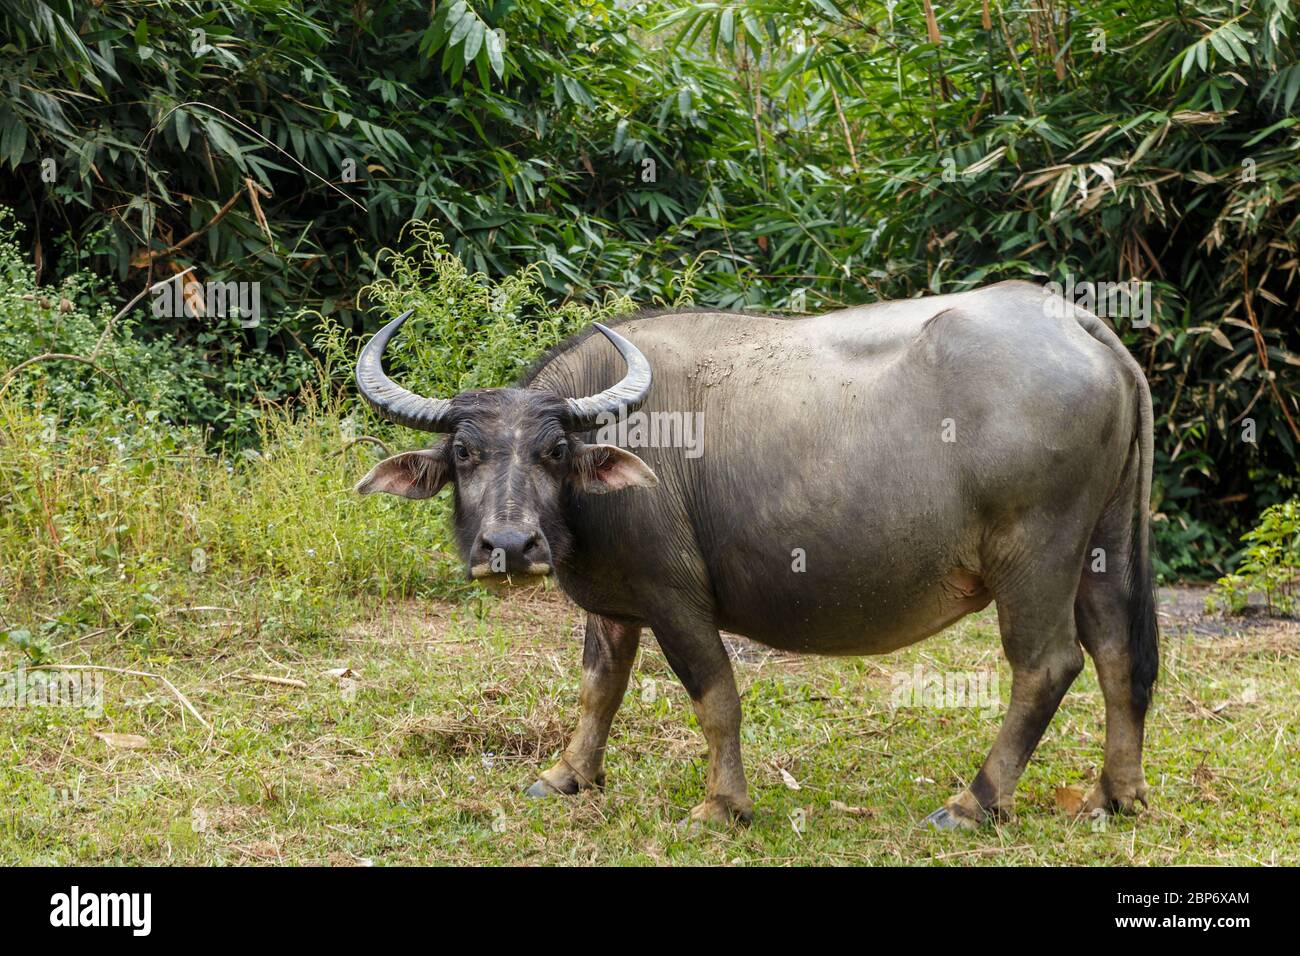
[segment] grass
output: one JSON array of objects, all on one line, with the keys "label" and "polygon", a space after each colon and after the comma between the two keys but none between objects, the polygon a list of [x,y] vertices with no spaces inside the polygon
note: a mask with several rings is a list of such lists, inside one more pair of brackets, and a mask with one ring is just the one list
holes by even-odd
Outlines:
[{"label": "grass", "polygon": [[[59,660],[135,668],[167,676],[213,727],[205,731],[158,682],[109,674],[102,717],[66,707],[1,709],[0,864],[229,864],[1276,864],[1300,860],[1296,721],[1300,627],[1288,622],[1213,635],[1166,624],[1163,682],[1148,726],[1147,771],[1154,801],[1142,816],[1079,822],[1057,808],[1057,787],[1086,787],[1100,769],[1103,703],[1091,665],[1076,682],[1023,778],[1014,820],[973,834],[931,833],[916,823],[970,779],[991,742],[1001,716],[974,709],[890,708],[892,676],[920,666],[944,672],[997,669],[1002,700],[1010,687],[988,611],[925,643],[885,657],[852,659],[793,658],[741,643],[736,666],[745,712],[743,743],[757,817],[751,827],[689,833],[682,821],[703,795],[705,747],[684,693],[648,636],[611,740],[606,791],[567,799],[529,800],[520,792],[559,752],[576,720],[582,614],[551,589],[501,595],[473,592],[454,600],[349,599],[334,605],[329,621],[308,629],[267,628],[267,610],[241,598],[245,584],[207,581],[191,605],[225,610],[174,611],[147,646],[103,634],[59,650]],[[143,749],[115,749],[95,733],[141,735]],[[305,688],[249,680],[249,674],[301,680]],[[5,670],[19,663],[13,649],[0,652]],[[357,674],[341,680],[327,672],[344,668]]]}]

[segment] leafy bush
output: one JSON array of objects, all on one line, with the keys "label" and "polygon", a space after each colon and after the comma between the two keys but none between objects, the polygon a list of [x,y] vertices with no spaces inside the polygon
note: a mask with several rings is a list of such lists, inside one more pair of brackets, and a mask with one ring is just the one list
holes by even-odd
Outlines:
[{"label": "leafy bush", "polygon": [[1243,522],[1281,499],[1280,480],[1295,474],[1300,431],[1300,330],[1293,319],[1300,264],[1294,209],[1300,177],[1300,83],[1295,6],[1286,0],[1095,3],[1070,11],[1057,4],[1013,8],[978,0],[852,6],[832,0],[749,0],[740,4],[682,3],[663,22],[678,48],[704,52],[738,80],[734,95],[742,108],[717,107],[719,163],[704,166],[717,190],[709,212],[685,217],[702,248],[725,249],[699,278],[700,298],[781,307],[803,285],[809,311],[846,302],[960,290],[1002,278],[1151,282],[1153,298],[1150,327],[1119,326],[1151,382],[1156,416],[1156,552],[1163,578],[1225,569]]},{"label": "leafy bush", "polygon": [[[216,439],[244,446],[257,439],[262,403],[292,397],[305,380],[311,366],[307,354],[301,353],[276,361],[235,341],[220,348],[220,362],[208,347],[227,336],[237,340],[243,335],[234,318],[215,323],[190,341],[170,342],[148,333],[149,312],[143,306],[113,321],[119,299],[114,284],[86,268],[73,272],[53,288],[37,283],[36,270],[18,240],[23,228],[14,222],[12,211],[0,206],[0,361],[0,389],[14,400],[43,403],[62,418],[99,418],[133,401],[152,410],[156,421],[210,429]],[[39,356],[64,356],[28,364]],[[93,366],[66,356],[93,361]]]},{"label": "leafy bush", "polygon": [[[411,219],[433,221],[469,274],[503,277],[544,262],[528,283],[545,302],[675,299],[687,272],[701,304],[802,312],[1013,278],[1150,281],[1154,294],[1151,326],[1120,329],[1151,380],[1157,417],[1156,528],[1161,576],[1222,574],[1249,519],[1282,499],[1281,480],[1295,474],[1300,433],[1300,334],[1294,322],[1300,85],[1295,6],[1287,0],[1056,3],[1019,7],[976,0],[851,5],[843,0],[606,3],[601,0],[390,0],[361,4],[333,0],[203,5],[16,0],[0,10],[11,53],[0,66],[0,163],[15,172],[0,193],[32,228],[36,274],[45,281],[91,266],[131,287],[193,265],[200,279],[261,281],[267,319],[251,331],[203,315],[140,324],[138,335],[181,343],[197,377],[181,389],[189,419],[233,444],[253,437],[261,400],[293,397],[306,376],[298,340],[312,340],[318,315],[352,331],[384,284],[378,251]],[[425,358],[461,361],[470,329],[514,335],[518,327],[481,321],[452,328],[426,300],[418,320],[444,336]],[[479,382],[508,372],[487,344]],[[427,379],[465,382],[468,364]],[[518,300],[533,319],[540,305]]]},{"label": "leafy bush", "polygon": [[1242,540],[1247,546],[1242,560],[1233,574],[1220,578],[1207,602],[1209,612],[1242,613],[1252,593],[1263,593],[1268,613],[1290,615],[1296,611],[1295,579],[1300,570],[1300,499],[1292,499],[1266,509],[1255,528],[1243,535]]},{"label": "leafy bush", "polygon": [[[506,274],[531,261],[551,263],[543,281],[553,293],[586,295],[596,283],[637,284],[664,267],[643,249],[681,204],[638,178],[643,158],[671,168],[682,162],[676,151],[701,125],[697,108],[679,109],[679,85],[690,82],[693,62],[639,41],[659,4],[616,5],[584,0],[451,0],[433,5],[406,0],[302,0],[273,4],[241,0],[212,5],[17,0],[0,8],[0,32],[13,40],[0,74],[10,96],[0,108],[0,161],[19,174],[0,194],[45,231],[67,222],[77,237],[103,233],[83,250],[121,281],[147,267],[155,278],[183,265],[198,265],[200,279],[259,279],[270,315],[294,314],[305,299],[350,325],[358,288],[373,276],[373,254],[410,219],[439,217],[457,254],[475,271]],[[50,268],[76,269],[80,261],[58,262],[48,237],[38,235]],[[281,352],[293,348],[291,337],[276,333],[271,341]],[[664,62],[678,75],[664,83]]]},{"label": "leafy bush", "polygon": [[[99,344],[113,313],[110,285],[88,271],[75,272],[53,288],[38,285],[33,267],[18,242],[19,231],[11,210],[0,207],[0,360],[0,389],[15,399],[33,400],[38,393],[68,416],[93,415],[136,398],[176,420],[181,417],[180,397],[187,383],[172,362],[169,348],[159,344],[146,344],[136,336],[136,317],[128,316]],[[31,364],[20,370],[17,366],[38,356],[65,354],[96,358],[96,368],[61,357]]]},{"label": "leafy bush", "polygon": [[444,242],[442,234],[426,223],[416,222],[411,226],[412,242],[404,251],[383,250],[378,258],[388,274],[363,290],[390,317],[411,308],[416,311],[390,349],[392,366],[403,369],[403,383],[421,394],[448,396],[467,389],[512,385],[537,355],[590,324],[632,310],[634,304],[625,296],[609,295],[599,307],[571,302],[552,306],[542,294],[544,267],[533,263],[496,281],[482,272],[472,273]]}]

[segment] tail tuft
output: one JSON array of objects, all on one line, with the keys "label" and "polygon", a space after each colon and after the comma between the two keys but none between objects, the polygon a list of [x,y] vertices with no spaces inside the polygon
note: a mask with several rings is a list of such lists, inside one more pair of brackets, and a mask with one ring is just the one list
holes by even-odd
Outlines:
[{"label": "tail tuft", "polygon": [[[1141,540],[1141,546],[1135,549],[1136,555],[1130,566],[1129,597],[1129,652],[1133,703],[1139,715],[1144,715],[1151,701],[1159,667],[1159,650],[1156,599],[1149,550],[1145,540]],[[1149,533],[1148,524],[1140,519],[1144,516],[1140,510],[1134,533],[1144,539]]]}]

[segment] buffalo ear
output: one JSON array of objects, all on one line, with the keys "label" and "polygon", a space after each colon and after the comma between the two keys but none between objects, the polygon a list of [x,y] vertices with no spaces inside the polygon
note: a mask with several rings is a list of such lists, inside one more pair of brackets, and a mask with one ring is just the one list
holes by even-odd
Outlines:
[{"label": "buffalo ear", "polygon": [[635,454],[613,445],[601,444],[597,445],[583,445],[573,458],[574,470],[574,484],[577,489],[590,494],[599,494],[630,487],[655,487],[660,482],[653,471]]},{"label": "buffalo ear", "polygon": [[423,499],[433,497],[450,477],[447,456],[447,443],[443,442],[435,448],[401,453],[388,458],[376,465],[355,487],[356,492],[363,495],[382,492],[412,499]]}]

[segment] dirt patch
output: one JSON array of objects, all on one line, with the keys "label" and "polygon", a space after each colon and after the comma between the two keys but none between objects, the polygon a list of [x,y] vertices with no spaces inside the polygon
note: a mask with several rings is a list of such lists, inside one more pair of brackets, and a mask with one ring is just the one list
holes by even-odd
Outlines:
[{"label": "dirt patch", "polygon": [[1300,621],[1290,617],[1275,617],[1267,614],[1261,596],[1251,595],[1251,601],[1241,614],[1231,615],[1206,614],[1205,603],[1212,587],[1208,585],[1179,585],[1157,589],[1157,615],[1161,631],[1166,634],[1179,633],[1211,637],[1239,637],[1250,634],[1281,635],[1300,634]]},{"label": "dirt patch", "polygon": [[[347,630],[345,640],[357,643],[397,644],[406,646],[457,645],[473,642],[476,623],[481,620],[532,643],[559,646],[583,645],[587,613],[568,599],[557,587],[534,586],[496,589],[477,600],[459,604],[414,600],[382,605]],[[1157,596],[1157,614],[1162,633],[1172,636],[1180,634],[1217,638],[1276,639],[1287,645],[1300,641],[1300,619],[1267,615],[1261,598],[1254,596],[1242,615],[1206,614],[1205,603],[1211,586],[1194,584],[1159,588]],[[742,636],[723,631],[721,636],[729,657],[737,663],[755,665],[794,663],[801,656],[777,651]],[[658,646],[651,629],[643,630],[642,647],[658,654]]]},{"label": "dirt patch", "polygon": [[472,638],[476,625],[481,622],[520,637],[564,642],[575,633],[581,638],[585,613],[575,605],[556,587],[521,586],[510,589],[500,588],[456,604],[433,600],[408,600],[383,604],[351,625],[344,633],[344,639],[354,643],[413,646],[463,643]]},{"label": "dirt patch", "polygon": [[[481,606],[472,601],[457,605],[434,601],[410,600],[383,605],[352,625],[345,633],[345,640],[355,643],[397,644],[412,647],[468,643],[476,616],[519,637],[538,643],[583,646],[587,614],[556,587],[531,586],[498,589],[483,594]],[[729,657],[739,663],[760,665],[796,661],[798,656],[774,650],[742,636],[723,631],[721,635]],[[658,654],[658,645],[651,628],[644,628],[641,640],[642,647]]]},{"label": "dirt patch", "polygon": [[539,707],[525,717],[509,714],[497,707],[475,714],[465,714],[455,718],[438,717],[418,720],[407,732],[401,744],[402,756],[483,757],[546,759],[562,750],[570,737],[572,719],[549,707]]}]

